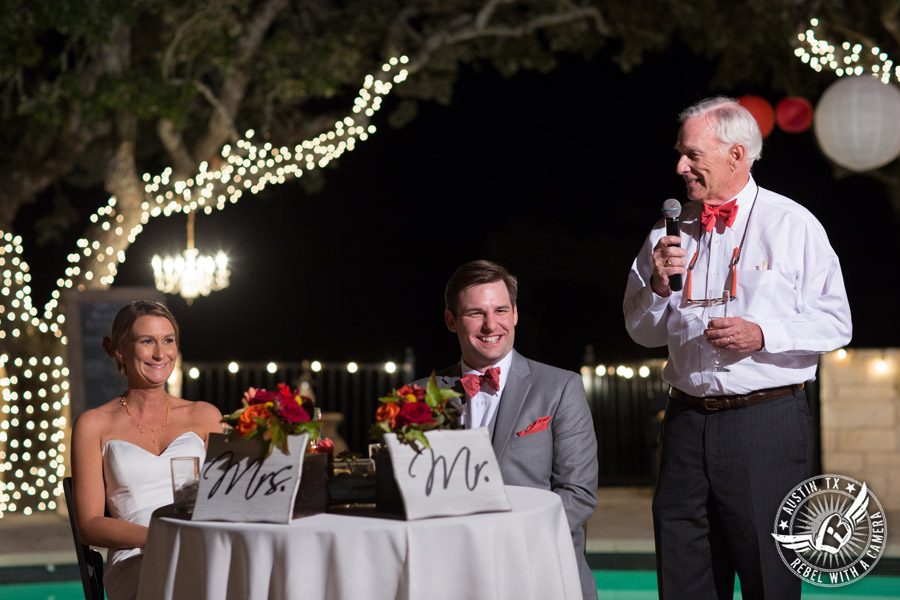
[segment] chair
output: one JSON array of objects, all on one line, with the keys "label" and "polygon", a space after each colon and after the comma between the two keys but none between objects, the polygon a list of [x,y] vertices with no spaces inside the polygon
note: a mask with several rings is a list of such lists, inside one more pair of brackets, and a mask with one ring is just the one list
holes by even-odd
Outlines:
[{"label": "chair", "polygon": [[79,566],[86,600],[104,600],[104,591],[102,579],[104,567],[102,555],[88,545],[83,544],[79,538],[75,521],[74,500],[71,477],[64,477],[63,482],[63,488]]}]

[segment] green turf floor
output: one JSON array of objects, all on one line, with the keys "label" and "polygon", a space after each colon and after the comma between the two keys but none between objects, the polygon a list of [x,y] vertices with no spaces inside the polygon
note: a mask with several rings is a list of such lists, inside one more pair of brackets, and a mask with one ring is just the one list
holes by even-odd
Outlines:
[{"label": "green turf floor", "polygon": [[[803,583],[802,600],[895,600],[900,598],[900,578],[870,575],[848,586],[837,588],[823,588]],[[597,583],[600,600],[653,600],[657,599],[655,571],[594,571]],[[6,585],[0,586],[0,600],[81,600],[83,596],[81,582],[59,582],[57,583]],[[741,598],[739,591],[735,596],[736,600]]]},{"label": "green turf floor", "polygon": [[[900,596],[900,577],[878,576],[870,575],[847,586],[832,588],[826,588],[802,583],[802,600],[897,600]],[[656,573],[652,571],[595,571],[594,573],[597,584],[600,600],[654,600],[658,597],[656,587]],[[739,600],[741,596],[739,590],[735,594],[735,600]]]}]

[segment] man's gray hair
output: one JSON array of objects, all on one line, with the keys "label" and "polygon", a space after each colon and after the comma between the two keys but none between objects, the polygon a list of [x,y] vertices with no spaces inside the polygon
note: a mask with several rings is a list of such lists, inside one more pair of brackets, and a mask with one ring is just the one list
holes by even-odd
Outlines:
[{"label": "man's gray hair", "polygon": [[745,159],[749,167],[761,157],[762,147],[762,136],[758,125],[751,113],[732,98],[720,96],[703,100],[689,107],[680,114],[679,120],[682,124],[687,120],[694,117],[705,116],[711,119],[715,127],[716,135],[723,152],[735,144],[741,144],[746,150]]}]

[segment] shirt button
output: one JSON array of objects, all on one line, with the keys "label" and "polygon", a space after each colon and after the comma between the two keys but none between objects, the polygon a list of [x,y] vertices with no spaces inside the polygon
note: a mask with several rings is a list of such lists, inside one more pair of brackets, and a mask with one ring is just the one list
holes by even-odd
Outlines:
[{"label": "shirt button", "polygon": [[716,277],[718,275],[717,271],[713,271],[712,274],[713,277]]},{"label": "shirt button", "polygon": [[717,238],[714,242],[715,245],[719,245],[720,244],[720,240],[718,239]]}]

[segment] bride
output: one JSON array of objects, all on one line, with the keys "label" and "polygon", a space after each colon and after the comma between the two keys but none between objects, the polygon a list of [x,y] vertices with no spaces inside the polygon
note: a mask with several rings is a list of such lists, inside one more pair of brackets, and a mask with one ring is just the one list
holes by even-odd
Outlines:
[{"label": "bride", "polygon": [[[174,369],[179,343],[179,330],[174,317],[166,307],[155,302],[135,301],[119,310],[113,322],[109,338],[104,336],[103,345],[127,380],[127,389],[122,395],[80,415],[73,427],[72,466],[76,521],[81,542],[109,549],[104,585],[109,600],[136,597],[142,555],[151,514],[158,507],[173,503],[170,469],[170,457],[197,456],[203,461],[209,432],[222,432],[221,415],[213,405],[203,402],[193,402],[169,396],[164,385]],[[111,517],[104,516],[107,508]]]}]

